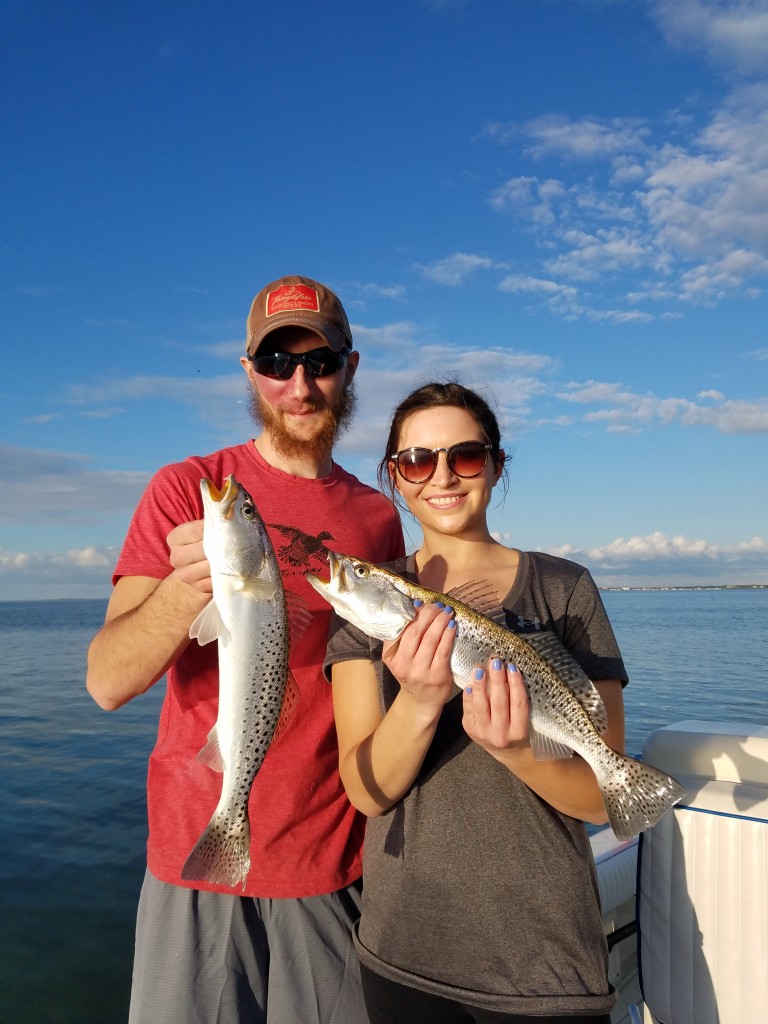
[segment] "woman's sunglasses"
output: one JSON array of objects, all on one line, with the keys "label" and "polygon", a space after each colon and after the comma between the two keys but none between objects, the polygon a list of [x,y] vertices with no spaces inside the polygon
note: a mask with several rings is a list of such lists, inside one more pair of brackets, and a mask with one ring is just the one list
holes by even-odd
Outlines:
[{"label": "woman's sunglasses", "polygon": [[440,452],[445,453],[448,469],[455,476],[466,479],[479,476],[485,468],[492,445],[474,441],[456,443],[448,448],[429,449],[420,447],[411,447],[392,454],[389,458],[395,465],[400,476],[409,483],[418,484],[427,482],[435,473]]},{"label": "woman's sunglasses", "polygon": [[310,351],[298,354],[279,352],[266,355],[257,355],[249,358],[256,372],[260,374],[274,379],[289,380],[293,375],[297,366],[302,365],[308,377],[315,378],[327,377],[337,372],[346,365],[349,353],[349,348],[336,352],[327,347],[321,347]]}]

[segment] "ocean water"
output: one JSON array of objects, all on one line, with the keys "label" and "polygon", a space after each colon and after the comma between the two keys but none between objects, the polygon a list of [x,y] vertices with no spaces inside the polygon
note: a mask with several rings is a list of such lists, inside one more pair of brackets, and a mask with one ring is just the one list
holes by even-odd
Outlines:
[{"label": "ocean water", "polygon": [[[135,911],[144,867],[146,759],[153,743],[163,684],[112,714],[102,712],[84,689],[86,645],[103,620],[105,601],[73,601],[0,603],[0,643],[2,651],[2,703],[0,707],[0,819],[4,840],[0,868],[0,1020],[4,1024],[123,1024],[127,1018]],[[628,751],[639,751],[648,733],[667,723],[693,718],[738,721],[768,725],[768,590],[605,592],[603,596],[627,665],[631,685],[625,690]]]}]

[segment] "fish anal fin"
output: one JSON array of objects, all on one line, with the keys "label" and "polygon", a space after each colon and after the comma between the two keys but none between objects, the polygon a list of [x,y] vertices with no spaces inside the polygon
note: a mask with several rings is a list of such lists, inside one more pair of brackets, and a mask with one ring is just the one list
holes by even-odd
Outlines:
[{"label": "fish anal fin", "polygon": [[301,694],[297,683],[290,669],[288,672],[283,700],[280,713],[275,728],[270,745],[274,743],[283,733],[291,720],[300,700]]},{"label": "fish anal fin", "polygon": [[446,596],[460,602],[472,610],[484,616],[499,625],[506,627],[506,619],[505,612],[499,601],[498,595],[494,586],[487,581],[471,581],[452,589]]},{"label": "fish anal fin", "polygon": [[196,756],[195,760],[217,772],[223,773],[225,767],[220,747],[217,729],[215,725],[210,732],[206,743]]},{"label": "fish anal fin", "polygon": [[572,757],[573,753],[573,749],[541,733],[531,725],[529,727],[529,737],[531,744],[532,752],[536,760],[542,760],[565,759]]},{"label": "fish anal fin", "polygon": [[222,619],[216,602],[212,599],[201,611],[189,627],[189,638],[196,639],[200,645],[205,645],[220,638],[229,639],[229,632]]}]

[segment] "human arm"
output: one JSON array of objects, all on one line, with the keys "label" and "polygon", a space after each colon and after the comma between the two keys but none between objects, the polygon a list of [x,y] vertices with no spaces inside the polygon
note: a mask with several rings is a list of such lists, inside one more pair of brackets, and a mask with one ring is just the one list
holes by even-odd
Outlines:
[{"label": "human arm", "polygon": [[339,748],[339,771],[349,799],[357,809],[369,816],[377,816],[397,803],[414,782],[432,741],[443,706],[452,694],[449,658],[455,632],[454,620],[437,605],[421,607],[397,642],[385,646],[383,660],[400,684],[400,690],[386,713],[382,715],[376,670],[370,660],[337,661],[332,668],[333,700]]},{"label": "human arm", "polygon": [[[464,691],[464,727],[470,737],[510,770],[532,790],[558,810],[578,819],[595,824],[604,824],[607,820],[605,805],[594,774],[589,764],[575,753],[571,758],[540,760],[534,758],[528,737],[529,701],[522,674],[515,669],[508,670],[504,662],[492,662],[473,677],[471,692]],[[622,684],[616,679],[596,681],[595,685],[605,705],[608,717],[608,730],[602,737],[611,748],[624,752],[625,732]]]},{"label": "human arm", "polygon": [[189,627],[210,598],[212,589],[209,566],[202,549],[202,520],[197,520],[176,526],[167,536],[172,572],[163,580],[142,576],[123,576],[117,581],[107,609],[105,623],[89,645],[86,686],[91,696],[104,710],[114,710],[148,689],[161,678],[189,643]]}]

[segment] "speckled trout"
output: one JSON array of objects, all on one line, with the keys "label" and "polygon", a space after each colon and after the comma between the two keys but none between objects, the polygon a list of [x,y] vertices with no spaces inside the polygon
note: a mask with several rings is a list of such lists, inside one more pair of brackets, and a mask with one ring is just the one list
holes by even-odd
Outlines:
[{"label": "speckled trout", "polygon": [[307,581],[332,605],[336,612],[372,638],[395,640],[414,617],[413,599],[452,606],[457,624],[451,659],[452,679],[461,689],[470,683],[476,666],[484,666],[492,656],[516,664],[524,676],[530,700],[529,735],[535,758],[569,758],[575,751],[588,762],[594,772],[604,800],[611,828],[619,839],[628,839],[655,824],[665,812],[684,796],[685,790],[670,776],[652,766],[611,749],[600,735],[607,730],[607,712],[597,689],[553,632],[518,635],[461,600],[472,601],[472,587],[462,588],[448,595],[432,591],[361,559],[329,552],[330,578],[327,582],[310,574]]},{"label": "speckled trout", "polygon": [[190,636],[202,644],[218,641],[219,693],[217,720],[196,760],[223,774],[220,800],[209,823],[182,869],[183,880],[203,880],[233,887],[244,885],[250,867],[248,801],[253,781],[264,760],[286,706],[289,641],[285,594],[278,563],[263,522],[248,492],[230,474],[219,491],[208,478],[200,480],[204,508],[203,547],[211,569],[213,596],[189,629]]}]

